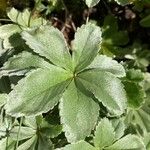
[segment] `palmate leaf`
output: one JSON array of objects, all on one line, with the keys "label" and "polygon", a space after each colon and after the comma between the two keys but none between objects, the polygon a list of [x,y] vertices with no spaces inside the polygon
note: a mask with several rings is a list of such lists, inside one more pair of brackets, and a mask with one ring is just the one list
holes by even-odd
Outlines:
[{"label": "palmate leaf", "polygon": [[108,119],[104,118],[105,119],[102,119],[96,128],[94,140],[94,143],[95,147],[98,147],[102,149],[105,147],[110,145],[114,142],[115,138],[115,134],[114,129],[111,123]]},{"label": "palmate leaf", "polygon": [[61,121],[63,124],[64,131],[68,141],[71,142],[75,142],[84,139],[86,136],[90,135],[91,131],[94,127],[98,117],[99,113],[99,105],[94,102],[94,100],[83,93],[77,88],[74,82],[75,81],[72,81],[67,90],[66,90],[60,103],[60,111]]},{"label": "palmate leaf", "polygon": [[6,106],[7,113],[13,116],[17,117],[27,115],[35,115],[39,114],[43,112],[46,112],[55,106],[58,102],[67,85],[69,84],[70,73],[58,67],[51,65],[51,68],[47,69],[38,69],[28,74],[25,78],[21,80],[9,95],[8,100]]},{"label": "palmate leaf", "polygon": [[41,26],[41,27],[33,31],[23,32],[22,35],[23,39],[25,39],[27,45],[29,45],[32,50],[42,56],[46,57],[49,60],[56,65],[62,67],[66,69],[72,70],[71,54],[70,56],[69,51],[69,50],[66,43],[62,33],[57,29],[56,29],[53,27],[45,26]]},{"label": "palmate leaf", "polygon": [[89,8],[93,7],[97,4],[98,4],[100,0],[86,0],[86,3]]},{"label": "palmate leaf", "polygon": [[133,135],[129,134],[125,136],[120,139],[119,140],[115,138],[115,134],[114,129],[112,125],[111,121],[105,118],[103,118],[99,123],[96,129],[95,133],[94,142],[94,146],[93,146],[88,143],[84,141],[81,141],[71,144],[68,145],[63,148],[60,149],[63,150],[76,150],[80,149],[85,150],[108,150],[126,150],[135,149],[146,150],[144,145],[142,139],[135,135]]},{"label": "palmate leaf", "polygon": [[85,71],[84,71],[79,74],[78,76],[78,80],[80,80],[85,87],[94,94],[95,97],[101,102],[102,102],[105,107],[114,115],[120,115],[125,112],[124,111],[126,107],[126,97],[125,92],[122,85],[120,80],[118,79],[112,74],[108,72],[101,71],[98,69],[93,69]]},{"label": "palmate leaf", "polygon": [[73,61],[73,65],[75,69],[76,72],[78,72],[82,70],[87,67],[87,66],[91,64],[91,63],[97,55],[99,50],[100,50],[100,44],[102,39],[101,38],[101,32],[100,28],[94,25],[94,24],[88,23],[90,24],[84,25],[78,29],[75,35],[75,40],[73,42],[73,55],[72,57]]}]

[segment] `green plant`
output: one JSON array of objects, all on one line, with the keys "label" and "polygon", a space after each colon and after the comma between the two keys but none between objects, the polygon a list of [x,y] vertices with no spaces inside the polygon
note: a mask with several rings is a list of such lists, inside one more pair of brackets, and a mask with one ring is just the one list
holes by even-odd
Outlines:
[{"label": "green plant", "polygon": [[[147,15],[147,11],[139,11],[139,3],[142,3],[141,9],[144,9],[144,5],[148,3],[147,1],[115,1],[86,0],[81,8],[85,8],[86,19],[82,20],[81,26],[76,29],[72,15],[73,11],[69,12],[68,5],[72,4],[72,2],[66,5],[66,1],[60,1],[63,5],[61,10],[66,17],[65,23],[54,16],[56,22],[49,20],[38,15],[45,13],[44,17],[55,14],[57,10],[56,5],[57,1],[35,1],[35,6],[31,9],[25,9],[21,12],[12,7],[7,13],[11,23],[0,26],[0,111],[0,149],[5,150],[51,150],[55,149],[70,150],[126,150],[130,149],[149,150],[150,117],[150,105],[149,101],[150,95],[150,74],[148,71],[150,63],[149,44],[137,38],[131,40],[131,34],[128,28],[120,28],[119,20],[111,11],[110,5],[113,4],[118,7],[122,8],[126,8],[131,4],[137,7],[132,8],[140,13],[139,28],[146,27],[141,20],[141,16]],[[97,19],[91,21],[93,11],[102,5],[105,6],[109,12],[104,15],[103,24]],[[68,31],[72,27],[75,33],[74,40],[69,39],[68,44],[64,36]],[[59,27],[60,21],[63,26],[61,31],[55,27]],[[39,11],[37,16],[34,12]],[[75,8],[79,6],[78,3]]]}]

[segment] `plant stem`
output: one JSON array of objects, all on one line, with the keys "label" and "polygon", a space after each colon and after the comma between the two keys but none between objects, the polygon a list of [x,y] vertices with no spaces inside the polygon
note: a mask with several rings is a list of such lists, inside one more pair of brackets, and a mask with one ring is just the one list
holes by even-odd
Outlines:
[{"label": "plant stem", "polygon": [[23,120],[23,117],[21,117],[19,127],[17,135],[17,141],[15,147],[15,149],[13,150],[17,150],[19,142],[20,131]]}]

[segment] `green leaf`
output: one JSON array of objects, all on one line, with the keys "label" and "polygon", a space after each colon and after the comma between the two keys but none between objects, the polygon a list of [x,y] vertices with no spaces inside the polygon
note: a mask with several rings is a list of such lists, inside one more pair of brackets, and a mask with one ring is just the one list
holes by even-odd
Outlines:
[{"label": "green leaf", "polygon": [[40,133],[45,136],[51,138],[57,137],[62,131],[62,125],[59,125],[55,124],[57,125],[52,125],[49,123],[43,118],[42,117],[42,121],[43,122],[39,123],[39,125],[41,129],[40,128]]},{"label": "green leaf", "polygon": [[144,143],[146,147],[146,150],[150,150],[150,133],[147,133],[144,137]]},{"label": "green leaf", "polygon": [[118,119],[119,118],[115,119],[112,119],[111,122],[114,129],[115,135],[115,139],[119,140],[117,139],[119,139],[124,135],[125,127],[124,120],[123,122],[122,118]]},{"label": "green leaf", "polygon": [[76,71],[77,72],[81,71],[82,70],[87,67],[87,66],[91,64],[91,63],[97,55],[99,50],[100,50],[100,44],[102,39],[101,38],[101,32],[100,28],[93,24],[89,23],[86,25],[82,25],[82,27],[78,29],[75,35],[75,40],[73,42],[73,57],[72,55],[73,60],[73,64]]},{"label": "green leaf", "polygon": [[108,72],[101,71],[96,69],[94,69],[90,70],[81,72],[78,76],[79,79],[86,88],[93,93],[96,98],[101,102],[102,102],[105,107],[114,115],[120,115],[125,112],[126,106],[126,95],[122,83],[121,85],[121,81],[115,77],[115,76]]},{"label": "green leaf", "polygon": [[73,80],[65,92],[63,96],[63,99],[61,99],[60,106],[60,110],[61,122],[63,125],[63,129],[67,138],[68,142],[75,142],[81,140],[83,140],[86,136],[90,135],[91,131],[94,127],[97,121],[97,120],[99,113],[99,105],[95,103],[93,99],[90,97],[81,92],[76,86],[74,82]]},{"label": "green leaf", "polygon": [[124,87],[125,88],[128,102],[128,106],[134,109],[136,109],[140,108],[145,101],[144,102],[145,94],[144,89],[137,83],[132,82],[128,81],[123,81]]},{"label": "green leaf", "polygon": [[[105,17],[104,24],[102,28],[102,33],[103,41],[103,45],[102,43],[103,47],[102,48],[106,47],[104,48],[108,48],[107,47],[110,49],[110,53],[112,50],[110,48],[111,45],[121,46],[126,45],[129,41],[128,35],[127,31],[120,31],[118,25],[117,19],[113,16],[111,15],[109,15]],[[112,48],[114,48],[113,46]]]},{"label": "green leaf", "polygon": [[105,118],[103,119],[102,119],[96,128],[94,140],[94,143],[95,147],[100,148],[98,149],[103,149],[105,147],[110,145],[114,142],[115,138],[115,134],[114,129],[110,121],[106,118]]},{"label": "green leaf", "polygon": [[38,144],[37,149],[38,150],[54,150],[53,145],[50,139],[44,136],[39,136],[37,146]]},{"label": "green leaf", "polygon": [[140,21],[140,25],[144,27],[150,27],[150,15],[149,15],[145,17]]},{"label": "green leaf", "polygon": [[21,53],[12,57],[9,59],[8,60],[3,66],[2,69],[7,69],[11,70],[16,69],[16,70],[29,68],[34,67],[39,68],[37,67],[44,68],[48,68],[52,66],[42,58],[37,55],[33,55],[32,53],[26,52],[25,51]]},{"label": "green leaf", "polygon": [[104,55],[98,55],[94,60],[87,68],[90,69],[98,69],[102,71],[106,71],[111,73],[115,75],[117,77],[124,77],[125,75],[125,70],[122,65],[117,62],[118,61],[112,60],[113,59]]},{"label": "green leaf", "polygon": [[0,108],[2,106],[6,103],[7,99],[7,94],[0,94]]},{"label": "green leaf", "polygon": [[141,70],[136,69],[138,70],[134,69],[129,69],[126,74],[126,78],[130,80],[135,82],[139,82],[144,80],[144,75],[141,71]]},{"label": "green leaf", "polygon": [[1,39],[5,39],[9,37],[15,33],[22,31],[21,30],[18,25],[10,24],[6,24],[8,25],[4,25],[0,26],[0,34],[1,32],[0,37]]},{"label": "green leaf", "polygon": [[20,27],[26,27],[24,28],[31,27],[35,27],[39,26],[43,24],[46,24],[46,20],[45,20],[42,18],[38,18],[32,15],[32,13],[27,9],[26,9],[22,12],[21,12],[14,8],[12,8],[7,14],[8,16],[11,20],[12,21],[15,23],[17,23],[17,24],[22,26]]},{"label": "green leaf", "polygon": [[93,7],[98,4],[100,0],[86,0],[86,3],[89,8]]},{"label": "green leaf", "polygon": [[45,26],[41,26],[41,27],[33,31],[27,32],[24,31],[22,34],[23,39],[27,40],[26,41],[26,44],[35,52],[42,56],[46,57],[48,59],[56,65],[57,65],[66,69],[72,70],[71,55],[69,54],[69,50],[67,46],[67,44],[64,38],[62,33],[57,29],[56,29],[53,27]]},{"label": "green leaf", "polygon": [[145,149],[145,147],[142,141],[138,136],[132,135],[126,135],[126,136],[122,138],[116,142],[112,145],[104,149],[108,150],[106,149],[111,150],[123,150],[138,149]]},{"label": "green leaf", "polygon": [[16,149],[18,150],[35,150],[37,140],[37,136],[33,136],[33,137],[22,144]]},{"label": "green leaf", "polygon": [[63,148],[60,149],[62,150],[98,150],[91,145],[84,141],[80,141],[77,143],[68,145]]},{"label": "green leaf", "polygon": [[35,115],[40,114],[44,112],[46,112],[51,109],[57,104],[59,99],[61,98],[62,94],[64,91],[69,82],[69,78],[71,78],[71,77],[70,73],[58,67],[51,65],[51,68],[47,69],[38,69],[28,74],[28,76],[23,79],[14,87],[13,91],[9,94],[7,103],[6,106],[5,104],[7,113],[13,116],[17,117],[27,115]]},{"label": "green leaf", "polygon": [[115,0],[118,4],[123,6],[131,3],[133,1],[131,0]]},{"label": "green leaf", "polygon": [[[27,139],[32,137],[36,134],[36,130],[33,129],[29,127],[25,127],[21,126],[20,131],[19,132],[19,130],[19,126],[15,126],[10,132],[10,138],[14,140],[15,141],[16,141],[18,140],[16,139],[21,140]],[[18,134],[18,131],[19,133],[20,132],[19,137],[19,139],[17,138]]]},{"label": "green leaf", "polygon": [[150,108],[148,106],[150,105],[146,103],[144,104],[146,105],[138,110],[129,110],[127,115],[126,118],[126,122],[128,125],[131,124],[136,125],[134,126],[138,127],[139,130],[140,128],[140,132],[141,130],[143,135],[147,133],[148,132],[150,132]]},{"label": "green leaf", "polygon": [[7,138],[4,138],[0,140],[0,146],[1,150],[7,150],[5,149],[12,150],[14,150],[15,144],[16,142],[9,138],[8,137],[8,141],[7,148],[6,148],[6,144]]}]

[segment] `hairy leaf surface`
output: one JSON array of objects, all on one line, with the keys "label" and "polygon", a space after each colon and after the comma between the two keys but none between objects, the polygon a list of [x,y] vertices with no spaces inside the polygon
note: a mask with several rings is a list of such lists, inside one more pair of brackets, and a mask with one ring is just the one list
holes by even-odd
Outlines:
[{"label": "hairy leaf surface", "polygon": [[73,64],[76,71],[77,72],[82,70],[86,67],[91,64],[91,63],[94,59],[98,53],[98,52],[100,49],[100,44],[102,39],[101,38],[101,32],[100,28],[94,25],[94,24],[88,23],[90,24],[84,25],[78,29],[75,35],[75,40],[73,42]]},{"label": "hairy leaf surface", "polygon": [[98,69],[100,70],[109,72],[113,74],[117,77],[121,77],[125,76],[125,71],[122,65],[117,62],[118,61],[112,60],[113,59],[104,55],[98,55],[94,60],[87,68],[90,69]]},{"label": "hairy leaf surface", "polygon": [[119,140],[112,145],[105,149],[112,150],[121,150],[136,149],[145,149],[144,145],[142,141],[138,136],[132,135],[128,135],[124,137]]},{"label": "hairy leaf surface", "polygon": [[93,99],[87,96],[78,89],[75,84],[73,80],[65,92],[63,96],[63,99],[61,99],[60,106],[60,111],[61,121],[63,124],[64,131],[68,141],[71,142],[75,142],[81,140],[83,140],[86,136],[90,135],[91,131],[94,127],[97,121],[97,120],[99,113],[99,105],[95,103]]},{"label": "hairy leaf surface", "polygon": [[101,149],[105,147],[105,146],[109,146],[110,145],[114,142],[115,138],[115,134],[114,129],[111,123],[108,119],[104,118],[105,119],[102,119],[96,128],[94,140],[94,145],[97,147],[101,148]]},{"label": "hairy leaf surface", "polygon": [[69,54],[69,50],[66,43],[62,33],[57,29],[56,29],[53,27],[45,26],[41,26],[41,27],[33,31],[27,32],[23,32],[22,34],[23,40],[24,38],[26,40],[26,44],[30,46],[30,48],[32,48],[34,52],[38,53],[40,55],[45,57],[50,60],[50,61],[56,65],[60,66],[66,69],[72,70],[71,55]]},{"label": "hairy leaf surface", "polygon": [[28,76],[21,80],[9,95],[6,107],[7,113],[17,117],[27,115],[35,115],[39,114],[43,112],[46,112],[55,106],[57,103],[69,82],[69,78],[71,78],[70,73],[58,67],[54,66],[53,66],[49,69],[39,69],[32,72],[28,74]]},{"label": "hairy leaf surface", "polygon": [[115,77],[111,73],[107,72],[104,72],[96,69],[92,69],[81,73],[78,75],[79,79],[88,90],[92,92],[99,101],[103,103],[103,104],[112,114],[119,115],[123,113],[126,108],[126,97],[125,92],[121,83],[120,80]]}]

